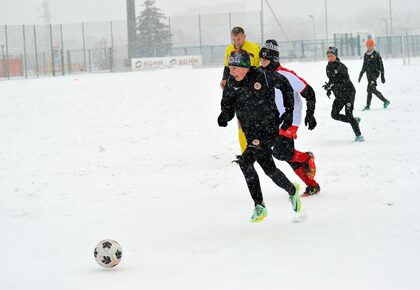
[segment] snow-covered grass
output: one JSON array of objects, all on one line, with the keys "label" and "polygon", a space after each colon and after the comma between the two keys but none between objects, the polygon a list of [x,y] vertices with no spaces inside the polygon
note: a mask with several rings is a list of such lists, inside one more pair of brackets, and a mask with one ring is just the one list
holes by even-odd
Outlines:
[{"label": "snow-covered grass", "polygon": [[[181,290],[282,289],[418,289],[420,230],[420,187],[416,181],[420,176],[419,153],[420,59],[412,59],[412,66],[403,66],[401,59],[385,60],[387,84],[377,87],[392,103],[387,111],[374,96],[371,112],[361,112],[366,100],[366,79],[360,85],[356,82],[362,61],[344,59],[357,89],[355,116],[362,117],[361,130],[367,142],[359,144],[352,143],[354,136],[350,125],[332,120],[330,116],[331,102],[320,88],[325,80],[325,62],[286,64],[309,82],[317,91],[317,127],[313,132],[301,127],[296,146],[301,151],[312,150],[316,156],[318,181],[322,189],[321,195],[303,200],[304,211],[308,218],[304,223],[292,223],[294,216],[285,192],[275,186],[258,167],[269,215],[261,225],[248,223],[253,207],[242,173],[231,161],[239,151],[236,123],[232,121],[227,128],[219,128],[216,121],[220,108],[220,68],[167,70],[150,72],[84,75],[0,82],[0,246],[2,253],[0,263],[0,289],[177,289]],[[116,239],[123,247],[122,263],[112,270],[100,269],[93,257],[93,250],[98,241],[107,238]],[[292,181],[299,181],[285,163],[276,162]]]}]

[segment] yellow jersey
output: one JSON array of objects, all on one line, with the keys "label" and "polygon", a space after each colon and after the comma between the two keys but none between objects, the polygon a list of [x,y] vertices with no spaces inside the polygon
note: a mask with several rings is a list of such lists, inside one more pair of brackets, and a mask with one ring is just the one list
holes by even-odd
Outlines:
[{"label": "yellow jersey", "polygon": [[[248,42],[250,41],[245,40],[243,46],[240,48],[248,52],[251,56],[251,66],[259,67],[260,66],[259,53],[260,49],[259,45],[253,42]],[[229,44],[226,49],[225,52],[225,57],[224,66],[228,67],[228,59],[231,52],[236,50],[233,45],[234,44]]]}]

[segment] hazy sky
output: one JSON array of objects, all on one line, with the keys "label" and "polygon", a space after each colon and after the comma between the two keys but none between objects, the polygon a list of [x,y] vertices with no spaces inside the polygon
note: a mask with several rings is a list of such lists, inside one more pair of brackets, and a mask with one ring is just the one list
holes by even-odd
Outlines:
[{"label": "hazy sky", "polygon": [[[49,0],[53,23],[65,23],[114,20],[125,19],[126,11],[126,0]],[[156,0],[156,4],[167,16],[182,15],[190,15],[200,13],[216,13],[260,10],[260,0],[246,0],[242,1],[234,0]],[[7,24],[40,24],[44,22],[40,17],[42,13],[41,4],[44,0],[0,0],[0,25]],[[310,14],[321,20],[324,16],[324,0],[295,0],[291,1],[277,0],[270,0],[271,5],[279,18],[292,17],[306,17]],[[382,13],[388,12],[389,0],[327,0],[328,13],[338,18],[345,18],[357,15],[374,7],[382,7]],[[418,14],[420,20],[420,0],[392,0],[393,12],[397,15],[403,15],[407,12]],[[143,0],[137,0],[137,9],[138,11]],[[398,17],[394,20],[398,22]],[[266,6],[267,15],[268,10]]]}]

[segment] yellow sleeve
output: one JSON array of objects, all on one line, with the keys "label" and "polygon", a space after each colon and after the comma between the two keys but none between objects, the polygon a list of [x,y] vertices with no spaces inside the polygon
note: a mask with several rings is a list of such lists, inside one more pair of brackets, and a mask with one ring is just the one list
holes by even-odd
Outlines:
[{"label": "yellow sleeve", "polygon": [[254,58],[255,60],[255,64],[253,64],[257,67],[261,66],[260,65],[260,61],[259,54],[260,49],[259,45],[255,44],[255,55],[254,53],[255,58]]},{"label": "yellow sleeve", "polygon": [[242,48],[251,54],[252,54],[251,63],[252,66],[259,67],[260,65],[259,54],[260,48],[258,44],[252,42],[246,41],[245,42]]}]

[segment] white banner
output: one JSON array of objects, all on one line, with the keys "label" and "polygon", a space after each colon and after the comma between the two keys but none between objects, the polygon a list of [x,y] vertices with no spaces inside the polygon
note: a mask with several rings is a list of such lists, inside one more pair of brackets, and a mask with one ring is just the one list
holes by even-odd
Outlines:
[{"label": "white banner", "polygon": [[180,66],[197,66],[202,65],[202,55],[190,55],[188,56],[182,56],[166,57],[144,58],[132,58],[132,71],[146,70],[168,68]]}]

